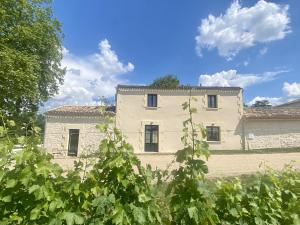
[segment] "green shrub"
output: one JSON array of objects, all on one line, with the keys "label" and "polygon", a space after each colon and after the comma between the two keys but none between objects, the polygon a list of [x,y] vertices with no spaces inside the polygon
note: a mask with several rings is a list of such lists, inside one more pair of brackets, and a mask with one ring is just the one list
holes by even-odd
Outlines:
[{"label": "green shrub", "polygon": [[132,146],[127,143],[119,131],[115,128],[110,132],[107,126],[104,130],[107,136],[101,143],[97,152],[98,160],[89,173],[84,183],[91,191],[89,198],[89,203],[91,208],[90,217],[87,224],[150,224],[161,224],[160,209],[156,203],[152,188],[152,176],[151,172],[143,167],[137,157],[133,152]]},{"label": "green shrub", "polygon": [[258,173],[250,178],[252,179],[241,180],[237,178],[229,181],[217,181],[215,194],[216,198],[216,212],[222,224],[275,224],[300,224],[300,176],[299,172],[289,167],[280,172],[277,172],[269,169],[262,173]]},{"label": "green shrub", "polygon": [[[208,157],[207,143],[201,139],[205,136],[205,131],[198,125],[193,122],[192,114],[196,112],[191,106],[191,97],[188,103],[183,104],[183,108],[188,110],[190,118],[184,122],[183,137],[184,148],[176,153],[176,157],[179,167],[170,172],[157,170],[152,171],[150,167],[143,167],[131,147],[117,129],[104,125],[99,126],[106,135],[99,145],[99,149],[95,154],[96,160],[88,164],[80,160],[74,163],[74,169],[65,171],[58,165],[51,162],[53,157],[37,146],[39,142],[38,129],[32,129],[27,137],[18,137],[9,133],[9,129],[14,129],[15,125],[13,121],[5,121],[3,115],[0,130],[0,225],[13,225],[17,224],[28,225],[48,224],[53,225],[73,225],[77,224],[100,225],[140,225],[144,224],[189,225],[208,224],[229,225],[268,225],[300,225],[300,172],[289,166],[280,172],[269,169],[247,177],[219,179],[215,181],[205,179],[208,169],[202,157]],[[23,144],[23,149],[16,152],[12,149],[15,143]],[[91,168],[87,170],[86,166],[90,164]]]},{"label": "green shrub", "polygon": [[52,156],[37,147],[38,136],[33,135],[19,138],[24,148],[16,153],[12,152],[13,143],[7,134],[8,127],[1,127],[0,164],[0,225],[17,224],[45,224],[60,225],[65,224],[69,225],[78,224],[101,224],[105,225],[116,224],[161,224],[161,213],[157,204],[152,187],[152,172],[141,166],[139,161],[129,145],[117,129],[109,130],[108,126],[104,125],[104,129],[107,135],[100,144],[96,162],[90,171],[86,172],[85,167],[82,161],[76,162],[73,170],[65,171],[58,165],[51,162]]}]

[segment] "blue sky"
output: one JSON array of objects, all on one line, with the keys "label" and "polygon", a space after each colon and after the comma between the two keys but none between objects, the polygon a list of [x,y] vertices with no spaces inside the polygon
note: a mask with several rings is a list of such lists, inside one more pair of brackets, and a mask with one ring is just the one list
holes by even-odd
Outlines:
[{"label": "blue sky", "polygon": [[248,103],[255,100],[265,98],[269,99],[274,105],[300,97],[300,44],[300,0],[256,1],[251,0],[235,1],[220,0],[216,1],[202,0],[183,1],[179,0],[134,0],[124,1],[120,0],[68,1],[53,0],[54,14],[63,24],[62,28],[64,33],[64,58],[61,64],[68,69],[65,79],[65,83],[61,86],[58,94],[45,105],[49,107],[65,104],[98,104],[100,96],[113,97],[115,92],[115,87],[118,83],[127,84],[149,84],[157,77],[167,74],[176,74],[182,84],[216,86],[244,86],[244,101]]}]

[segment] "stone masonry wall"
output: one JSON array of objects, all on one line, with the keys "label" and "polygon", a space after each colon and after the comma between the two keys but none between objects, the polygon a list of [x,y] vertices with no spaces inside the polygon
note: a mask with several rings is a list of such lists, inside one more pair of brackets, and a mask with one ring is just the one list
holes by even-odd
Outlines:
[{"label": "stone masonry wall", "polygon": [[245,149],[248,150],[253,149],[276,148],[289,148],[300,147],[300,120],[249,120],[245,122]]},{"label": "stone masonry wall", "polygon": [[54,157],[66,157],[67,153],[69,136],[69,129],[79,129],[79,136],[78,153],[78,157],[81,153],[85,153],[88,151],[92,151],[97,149],[100,142],[104,135],[96,129],[96,125],[100,123],[102,119],[95,117],[52,117],[48,116],[46,119],[46,123],[44,141],[44,148],[50,153],[54,154]]}]

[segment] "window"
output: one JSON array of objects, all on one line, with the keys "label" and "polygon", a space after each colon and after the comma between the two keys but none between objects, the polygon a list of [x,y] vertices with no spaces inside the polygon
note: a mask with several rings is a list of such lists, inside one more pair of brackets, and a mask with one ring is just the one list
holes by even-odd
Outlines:
[{"label": "window", "polygon": [[220,128],[215,126],[208,126],[206,127],[207,133],[207,141],[220,141]]},{"label": "window", "polygon": [[217,108],[217,96],[215,95],[208,95],[208,108]]},{"label": "window", "polygon": [[159,126],[157,125],[145,125],[145,151],[148,152],[158,152],[158,148],[159,132]]},{"label": "window", "polygon": [[69,137],[68,152],[68,156],[77,156],[78,151],[79,135],[79,129],[69,129]]},{"label": "window", "polygon": [[147,99],[147,106],[150,107],[157,107],[157,94],[148,94]]}]

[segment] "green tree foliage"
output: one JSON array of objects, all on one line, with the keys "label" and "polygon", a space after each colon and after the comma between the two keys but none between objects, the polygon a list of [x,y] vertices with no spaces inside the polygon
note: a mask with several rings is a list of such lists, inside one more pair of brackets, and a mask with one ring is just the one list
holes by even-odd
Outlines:
[{"label": "green tree foliage", "polygon": [[62,58],[61,43],[62,39],[61,26],[57,19],[53,17],[50,0],[20,0],[16,1],[8,0],[1,0],[0,9],[0,86],[1,93],[0,98],[0,109],[6,114],[14,118],[20,118],[22,114],[26,118],[35,114],[31,112],[36,112],[40,103],[46,100],[58,90],[58,85],[63,82],[63,77],[65,70],[61,68],[60,63]]},{"label": "green tree foliage", "polygon": [[180,84],[180,83],[176,76],[174,75],[167,75],[165,76],[164,76],[155,80],[154,80],[152,84],[149,85],[153,87],[168,88],[174,88],[179,86]]},{"label": "green tree foliage", "polygon": [[263,100],[261,101],[257,101],[251,106],[255,108],[262,107],[271,107],[272,106],[268,100]]},{"label": "green tree foliage", "polygon": [[43,137],[45,130],[45,116],[42,114],[38,114],[36,115],[35,126],[36,126],[40,128],[41,130],[41,134]]}]

